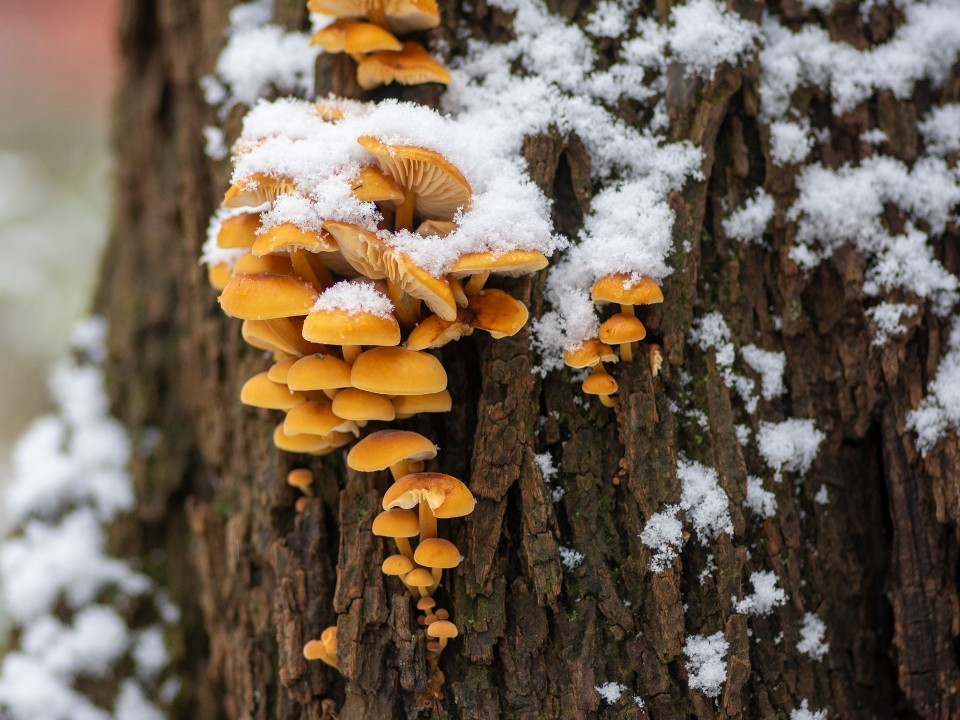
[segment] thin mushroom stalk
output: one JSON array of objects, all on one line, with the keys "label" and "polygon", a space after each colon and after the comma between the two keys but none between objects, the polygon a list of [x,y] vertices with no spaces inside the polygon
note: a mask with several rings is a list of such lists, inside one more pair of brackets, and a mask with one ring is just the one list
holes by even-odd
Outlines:
[{"label": "thin mushroom stalk", "polygon": [[419,504],[420,535],[422,539],[433,538],[437,538],[437,518],[430,506],[424,499]]}]

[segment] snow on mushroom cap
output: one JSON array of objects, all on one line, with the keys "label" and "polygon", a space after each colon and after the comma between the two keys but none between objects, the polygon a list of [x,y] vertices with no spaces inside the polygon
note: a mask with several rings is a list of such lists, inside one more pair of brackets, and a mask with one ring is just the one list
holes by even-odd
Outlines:
[{"label": "snow on mushroom cap", "polygon": [[548,202],[538,187],[527,178],[509,147],[478,140],[472,123],[468,128],[426,107],[393,101],[360,107],[348,105],[342,119],[324,122],[313,103],[288,100],[258,103],[246,116],[239,145],[249,148],[237,157],[232,182],[260,173],[274,177],[291,177],[300,194],[278,198],[264,217],[264,227],[290,221],[304,229],[317,228],[322,220],[337,220],[375,231],[379,215],[374,204],[362,202],[351,194],[351,182],[363,165],[373,165],[376,159],[358,143],[359,136],[373,136],[385,144],[415,146],[439,153],[461,172],[473,188],[472,208],[457,215],[458,228],[447,236],[424,238],[411,232],[390,236],[390,243],[436,277],[447,271],[459,255],[468,252],[505,252],[516,249],[536,250],[550,256],[564,241],[552,233]]},{"label": "snow on mushroom cap", "polygon": [[352,314],[368,313],[384,319],[392,315],[394,306],[387,296],[379,291],[372,283],[364,282],[341,281],[326,289],[319,297],[312,309],[313,311],[336,310],[342,310]]}]

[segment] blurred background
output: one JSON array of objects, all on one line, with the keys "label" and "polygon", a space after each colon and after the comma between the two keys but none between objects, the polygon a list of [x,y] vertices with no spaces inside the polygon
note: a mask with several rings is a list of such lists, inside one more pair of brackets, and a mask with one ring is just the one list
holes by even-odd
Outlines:
[{"label": "blurred background", "polygon": [[0,371],[0,478],[5,477],[11,444],[30,419],[50,408],[45,379],[50,366],[66,351],[71,324],[88,312],[101,251],[107,237],[112,186],[109,144],[109,121],[112,87],[117,74],[116,29],[117,0],[0,0],[0,340],[4,348]]}]

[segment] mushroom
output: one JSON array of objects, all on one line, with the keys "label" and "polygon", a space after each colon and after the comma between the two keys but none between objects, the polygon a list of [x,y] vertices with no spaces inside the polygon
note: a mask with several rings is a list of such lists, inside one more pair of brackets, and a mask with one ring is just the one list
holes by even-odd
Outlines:
[{"label": "mushroom", "polygon": [[424,612],[428,612],[436,606],[436,601],[431,597],[427,597],[421,598],[417,601],[417,609],[418,609]]},{"label": "mushroom", "polygon": [[249,406],[267,409],[287,410],[307,400],[304,394],[296,392],[291,392],[288,386],[270,380],[267,372],[261,372],[246,381],[242,387],[240,397],[242,403]]},{"label": "mushroom", "polygon": [[564,361],[566,365],[576,369],[587,367],[594,367],[603,362],[617,362],[618,358],[611,347],[594,338],[586,340],[575,348],[564,353]]},{"label": "mushroom", "polygon": [[222,205],[229,208],[257,207],[274,200],[280,195],[295,192],[295,187],[291,178],[287,177],[276,178],[262,173],[256,173],[238,180],[226,191]]},{"label": "mushroom", "polygon": [[274,363],[266,373],[269,379],[274,382],[286,385],[289,369],[297,362],[296,358],[286,358]]},{"label": "mushroom", "polygon": [[234,276],[263,274],[274,275],[293,275],[294,271],[290,259],[287,255],[273,254],[260,256],[253,253],[251,247],[251,251],[244,254],[237,260],[233,268]]},{"label": "mushroom", "polygon": [[260,213],[254,212],[250,213],[242,213],[225,218],[221,223],[216,242],[218,247],[226,249],[243,249],[250,248],[255,242],[257,238],[256,234],[260,224]]},{"label": "mushroom", "polygon": [[387,490],[382,502],[383,509],[401,508],[410,509],[419,505],[419,512],[421,539],[433,538],[437,536],[437,519],[465,516],[474,510],[475,500],[469,489],[457,478],[440,473],[420,473],[407,474],[399,479]]},{"label": "mushroom", "polygon": [[442,413],[449,412],[452,407],[452,399],[449,391],[445,390],[437,393],[431,393],[423,395],[395,396],[392,401],[395,408],[396,419],[405,419],[420,413]]},{"label": "mushroom", "polygon": [[421,567],[416,567],[405,576],[404,581],[408,586],[416,587],[422,598],[429,596],[429,588],[433,582],[433,577],[430,571]]},{"label": "mushroom", "polygon": [[257,237],[251,248],[251,254],[260,257],[275,253],[288,252],[295,250],[302,250],[311,253],[329,253],[336,252],[338,248],[334,240],[323,230],[305,230],[290,222],[285,222],[273,226],[265,230]]},{"label": "mushroom", "polygon": [[364,166],[350,184],[353,196],[364,202],[383,202],[400,203],[404,200],[403,188],[382,171],[372,166]]},{"label": "mushroom", "polygon": [[472,334],[473,329],[458,312],[458,318],[453,321],[447,321],[437,315],[431,315],[416,325],[409,334],[405,343],[407,349],[417,351],[441,347],[450,342],[458,340],[462,337]]},{"label": "mushroom", "polygon": [[351,386],[383,395],[419,395],[441,392],[447,388],[447,375],[442,365],[436,357],[425,352],[419,352],[397,347],[377,347],[361,353],[355,361],[351,369]]},{"label": "mushroom", "polygon": [[349,442],[353,439],[349,433],[332,433],[327,436],[320,436],[312,434],[289,434],[284,431],[283,422],[275,427],[273,435],[273,442],[278,449],[293,453],[305,453],[317,455],[325,455]]},{"label": "mushroom", "polygon": [[473,312],[473,318],[469,321],[472,327],[489,332],[492,337],[496,339],[515,335],[526,324],[529,314],[525,305],[501,290],[493,289],[487,289],[477,294],[468,296],[468,309]]},{"label": "mushroom", "polygon": [[460,552],[452,542],[436,537],[422,539],[414,554],[414,561],[419,565],[431,569],[433,577],[433,583],[430,588],[430,594],[434,592],[439,585],[442,575],[442,570],[456,568],[460,563],[461,559]]},{"label": "mushroom", "polygon": [[415,556],[408,539],[417,536],[421,533],[417,514],[409,510],[401,509],[385,510],[376,516],[372,525],[372,533],[377,536],[393,538],[400,553],[412,562]]},{"label": "mushroom", "polygon": [[439,653],[446,647],[448,640],[458,636],[458,632],[457,627],[451,622],[447,620],[439,620],[439,619],[427,626],[427,635],[433,638],[437,638],[439,642],[439,649],[435,652]]},{"label": "mushroom", "polygon": [[347,433],[356,431],[357,427],[353,421],[339,417],[333,412],[331,402],[325,398],[320,400],[301,402],[290,409],[283,423],[284,432],[288,435],[307,434],[318,436],[327,436],[335,432]]},{"label": "mushroom", "polygon": [[211,287],[216,290],[222,291],[233,277],[233,270],[231,266],[223,261],[219,263],[211,264],[208,268],[208,281]]},{"label": "mushroom", "polygon": [[607,407],[615,407],[616,401],[610,397],[618,391],[618,384],[614,378],[602,369],[602,365],[600,365],[598,370],[594,372],[583,381],[582,388],[585,393],[599,396],[600,403]]},{"label": "mushroom", "polygon": [[405,42],[399,51],[382,51],[373,53],[360,60],[357,67],[357,81],[362,89],[369,90],[379,86],[395,82],[402,85],[415,85],[429,83],[449,84],[450,76],[445,67],[433,59],[419,43]]},{"label": "mushroom", "polygon": [[298,489],[305,495],[312,496],[313,494],[311,486],[314,480],[312,472],[308,469],[304,468],[290,470],[287,476],[287,484]]},{"label": "mushroom", "polygon": [[416,472],[422,469],[424,460],[436,457],[437,448],[430,440],[416,432],[401,430],[382,430],[371,434],[360,440],[350,451],[347,457],[347,463],[350,468],[362,472],[375,472],[389,468],[394,479],[398,479],[412,472]]},{"label": "mushroom", "polygon": [[381,567],[383,574],[391,576],[397,576],[403,581],[405,576],[413,569],[414,565],[412,561],[406,555],[389,555],[383,562]]},{"label": "mushroom", "polygon": [[298,278],[286,275],[254,274],[250,275],[236,275],[224,289],[219,299],[222,308],[228,315],[242,319],[266,320],[306,315],[318,299],[317,291],[312,285]]},{"label": "mushroom", "polygon": [[326,53],[340,53],[344,52],[354,56],[361,54],[384,50],[397,51],[402,49],[402,43],[392,34],[379,25],[373,23],[361,22],[348,19],[340,19],[317,31],[311,36],[310,44],[320,46]]},{"label": "mushroom", "polygon": [[313,640],[306,643],[303,649],[304,657],[308,660],[320,660],[336,669],[337,667],[337,629],[335,625],[327,628],[322,632],[320,640]]},{"label": "mushroom", "polygon": [[354,388],[347,388],[336,394],[333,400],[332,410],[338,417],[359,422],[376,421],[390,421],[395,419],[395,408],[389,397]]},{"label": "mushroom", "polygon": [[350,379],[351,367],[347,362],[333,355],[315,354],[299,358],[290,368],[287,374],[286,382],[292,390],[303,391],[314,391],[319,390],[327,392],[350,387]]},{"label": "mushroom", "polygon": [[661,288],[651,278],[625,273],[616,273],[599,278],[594,284],[591,293],[592,298],[595,303],[611,302],[620,304],[622,314],[634,315],[633,306],[643,304],[652,304],[664,302]]},{"label": "mushroom", "polygon": [[599,328],[599,340],[612,346],[616,344],[620,346],[622,359],[626,362],[632,362],[632,343],[642,340],[646,335],[646,330],[642,322],[632,314],[619,313],[606,320]]},{"label": "mushroom", "polygon": [[400,340],[400,327],[395,317],[391,314],[385,315],[362,309],[348,309],[346,306],[311,310],[304,322],[303,333],[304,338],[310,341],[343,346],[344,361],[353,362],[361,352],[362,345],[385,346],[397,345]]},{"label": "mushroom", "polygon": [[535,272],[545,268],[550,261],[540,252],[531,250],[512,250],[503,253],[487,252],[465,253],[457,259],[450,270],[450,274],[459,278],[470,277],[464,287],[467,294],[475,294],[481,290],[491,273],[518,276]]},{"label": "mushroom", "polygon": [[241,329],[242,338],[249,344],[258,348],[283,355],[296,356],[309,355],[327,349],[323,346],[311,343],[303,339],[301,330],[302,326],[301,318],[279,318],[268,320],[244,320]]},{"label": "mushroom", "polygon": [[439,153],[415,146],[388,144],[372,136],[360,136],[357,141],[376,158],[382,169],[404,188],[405,196],[403,204],[397,208],[396,228],[412,230],[415,210],[425,217],[437,220],[451,221],[458,210],[469,211],[471,202],[472,190],[470,184],[458,169]]}]

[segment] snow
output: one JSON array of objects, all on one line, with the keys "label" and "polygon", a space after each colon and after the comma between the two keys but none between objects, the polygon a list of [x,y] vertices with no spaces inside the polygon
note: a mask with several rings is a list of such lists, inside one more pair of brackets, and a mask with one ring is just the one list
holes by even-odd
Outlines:
[{"label": "snow", "polygon": [[561,546],[559,548],[559,552],[562,564],[569,570],[573,570],[579,567],[585,559],[584,555],[572,548]]},{"label": "snow", "polygon": [[761,28],[729,11],[718,0],[688,0],[686,4],[673,7],[670,18],[669,45],[673,56],[687,71],[704,79],[712,79],[716,67],[724,63],[736,64],[751,57]]},{"label": "snow", "polygon": [[914,305],[903,303],[890,303],[884,302],[866,310],[867,317],[876,325],[876,330],[872,344],[876,346],[883,346],[893,337],[903,333],[907,330],[902,324],[902,320],[906,317],[910,317],[917,313],[918,307]]},{"label": "snow", "polygon": [[682,525],[677,516],[679,506],[668,506],[662,511],[654,514],[649,517],[639,537],[644,545],[654,551],[649,567],[651,572],[659,573],[668,568],[678,553],[683,541]]},{"label": "snow", "polygon": [[784,165],[799,164],[806,159],[813,145],[813,139],[810,135],[810,128],[808,123],[801,123],[786,121],[778,121],[770,124],[771,142],[771,156],[777,165]]},{"label": "snow", "polygon": [[917,434],[917,447],[925,456],[948,431],[960,429],[960,322],[955,322],[947,343],[945,352],[941,359],[934,378],[927,387],[927,394],[916,409],[908,413],[906,420],[908,429]]},{"label": "snow", "polygon": [[814,497],[814,502],[821,505],[825,505],[829,504],[829,493],[826,485],[823,483]]},{"label": "snow", "polygon": [[373,282],[355,281],[339,281],[321,293],[312,309],[315,312],[340,310],[352,315],[369,314],[385,319],[392,317],[394,308],[393,304],[387,296],[376,288]]},{"label": "snow", "polygon": [[586,29],[588,33],[597,37],[616,38],[627,33],[629,26],[629,14],[637,8],[637,0],[632,0],[617,2],[613,0],[602,0],[588,17]]},{"label": "snow", "polygon": [[818,661],[822,660],[829,650],[829,643],[824,642],[826,627],[825,623],[813,613],[807,612],[804,616],[800,629],[801,640],[797,645],[798,650],[812,659]]},{"label": "snow", "polygon": [[919,131],[924,140],[926,153],[942,157],[960,150],[960,103],[953,103],[933,108],[918,124]]},{"label": "snow", "polygon": [[229,151],[225,143],[225,135],[223,130],[219,126],[207,125],[202,130],[203,136],[205,141],[204,152],[210,158],[216,160],[222,160],[228,157]]},{"label": "snow", "polygon": [[770,518],[775,515],[777,507],[776,499],[773,493],[764,489],[762,479],[755,476],[748,476],[746,487],[746,497],[743,505],[754,513],[765,518]]},{"label": "snow", "polygon": [[711,698],[718,697],[726,680],[726,663],[724,657],[729,648],[729,644],[724,638],[723,633],[719,632],[709,636],[697,635],[688,636],[682,650],[688,658],[685,664],[688,675],[689,688],[701,691],[705,695]]},{"label": "snow", "polygon": [[596,691],[605,702],[612,705],[618,701],[626,690],[626,686],[616,682],[611,681],[595,687]]},{"label": "snow", "polygon": [[758,188],[757,192],[727,218],[723,220],[724,232],[729,236],[740,241],[756,243],[762,243],[764,233],[774,215],[775,209],[775,200],[762,188]]},{"label": "snow", "polygon": [[534,459],[535,463],[540,471],[544,482],[549,483],[556,478],[558,471],[549,452],[535,454]]},{"label": "snow", "polygon": [[828,714],[826,710],[810,711],[808,700],[804,699],[801,703],[800,707],[791,711],[789,720],[827,720]]},{"label": "snow", "polygon": [[793,418],[779,423],[762,422],[757,436],[759,452],[769,467],[774,470],[775,479],[779,481],[784,470],[802,475],[808,471],[816,457],[821,443],[825,438],[824,433],[817,429],[813,420]]},{"label": "snow", "polygon": [[680,457],[677,463],[677,472],[681,485],[681,496],[680,505],[697,534],[702,544],[706,544],[708,540],[715,540],[723,533],[733,534],[733,525],[729,510],[729,500],[725,492],[719,485],[716,471],[697,462]]},{"label": "snow", "polygon": [[745,363],[761,376],[761,396],[766,400],[773,400],[785,392],[783,377],[786,367],[786,356],[784,352],[766,351],[754,345],[750,344],[741,347],[741,355]]},{"label": "snow", "polygon": [[859,141],[872,145],[880,145],[888,141],[888,138],[885,132],[878,128],[874,128],[862,133],[859,137]]},{"label": "snow", "polygon": [[248,250],[241,248],[230,249],[218,247],[217,238],[224,220],[230,217],[250,212],[250,208],[236,209],[219,208],[212,215],[208,224],[205,241],[202,247],[200,262],[208,267],[212,267],[219,264],[224,264],[231,269],[235,264]]},{"label": "snow", "polygon": [[[115,715],[97,706],[72,687],[77,678],[113,677],[131,652],[147,686],[166,666],[168,657],[161,629],[133,631],[117,608],[95,603],[109,597],[120,603],[133,596],[149,595],[154,583],[123,560],[107,555],[107,524],[134,506],[132,482],[126,471],[131,446],[123,427],[110,415],[100,364],[105,357],[105,324],[97,318],[79,324],[72,333],[73,357],[60,363],[51,374],[50,387],[58,412],[39,419],[28,429],[14,450],[13,473],[4,492],[14,530],[0,547],[0,582],[3,614],[18,628],[19,644],[3,658],[0,670],[0,705],[11,720],[105,720]],[[117,717],[159,718],[161,712],[136,684],[145,712]]]},{"label": "snow", "polygon": [[713,349],[715,353],[715,361],[722,374],[726,386],[734,390],[743,400],[746,411],[751,414],[755,412],[758,400],[754,394],[755,384],[753,380],[737,373],[733,368],[737,353],[731,340],[731,332],[722,315],[717,311],[713,311],[695,320],[689,335],[690,341],[705,351]]},{"label": "snow", "polygon": [[751,573],[750,581],[754,592],[745,596],[741,601],[734,601],[734,610],[738,613],[759,616],[769,615],[775,607],[784,605],[788,597],[782,588],[777,587],[778,578],[774,572],[766,571],[760,571]]}]

